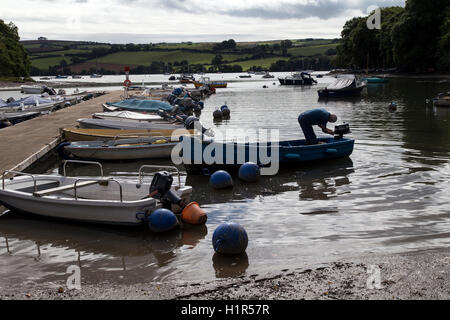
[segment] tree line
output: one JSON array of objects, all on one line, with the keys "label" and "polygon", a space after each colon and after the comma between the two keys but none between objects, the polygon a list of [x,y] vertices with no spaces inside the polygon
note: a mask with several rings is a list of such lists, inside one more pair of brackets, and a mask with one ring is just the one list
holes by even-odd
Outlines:
[{"label": "tree line", "polygon": [[12,23],[7,24],[2,20],[0,18],[0,76],[5,77],[29,77],[31,64],[26,51],[20,43],[20,38],[18,32],[18,28]]},{"label": "tree line", "polygon": [[367,26],[368,17],[356,17],[346,22],[341,33],[341,43],[337,48],[337,56],[333,62],[337,67],[356,69],[372,69],[395,68],[404,72],[450,72],[450,2],[446,0],[425,1],[421,0],[407,0],[405,7],[389,7],[381,9],[381,29],[370,30]]}]

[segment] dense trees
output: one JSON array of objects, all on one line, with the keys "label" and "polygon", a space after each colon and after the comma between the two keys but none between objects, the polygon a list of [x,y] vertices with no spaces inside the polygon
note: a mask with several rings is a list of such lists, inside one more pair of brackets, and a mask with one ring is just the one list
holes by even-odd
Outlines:
[{"label": "dense trees", "polygon": [[18,34],[18,28],[13,23],[5,24],[3,20],[0,20],[0,76],[11,77],[28,77],[30,73],[31,65],[27,54],[24,48],[19,42],[20,38]]},{"label": "dense trees", "polygon": [[419,0],[407,0],[405,8],[397,7],[382,8],[381,13],[381,30],[370,30],[366,24],[368,17],[360,17],[351,19],[345,24],[341,34],[342,41],[337,50],[336,64],[341,67],[361,69],[366,68],[380,68],[397,67],[403,71],[450,71],[450,60],[448,52],[450,45],[450,5],[448,0],[423,1]]}]

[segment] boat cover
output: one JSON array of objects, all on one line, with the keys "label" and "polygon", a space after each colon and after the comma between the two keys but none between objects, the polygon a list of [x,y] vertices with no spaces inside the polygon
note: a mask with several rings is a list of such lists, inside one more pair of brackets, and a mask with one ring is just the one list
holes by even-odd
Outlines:
[{"label": "boat cover", "polygon": [[16,107],[22,105],[20,104],[27,105],[35,105],[39,102],[39,105],[43,105],[53,103],[53,101],[48,99],[44,99],[38,95],[31,95],[33,96],[26,97],[7,104],[6,105],[2,105],[0,101],[0,107]]},{"label": "boat cover", "polygon": [[338,78],[335,82],[326,88],[329,90],[341,90],[350,87],[354,83],[355,79],[339,78]]},{"label": "boat cover", "polygon": [[111,118],[127,119],[134,120],[162,120],[162,117],[157,115],[151,114],[145,114],[136,112],[128,111],[116,111],[112,112],[96,113],[95,112],[94,117],[104,118],[102,117]]},{"label": "boat cover", "polygon": [[159,111],[157,110],[171,111],[173,107],[169,104],[165,102],[157,100],[147,100],[131,99],[127,99],[119,102],[109,103],[107,104],[121,109],[154,112]]}]

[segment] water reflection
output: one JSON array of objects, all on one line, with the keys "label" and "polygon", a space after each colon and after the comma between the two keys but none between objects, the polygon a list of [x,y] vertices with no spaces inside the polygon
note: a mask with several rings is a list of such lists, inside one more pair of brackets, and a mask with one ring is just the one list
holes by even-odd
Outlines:
[{"label": "water reflection", "polygon": [[246,271],[249,266],[249,261],[248,256],[246,253],[236,256],[228,256],[215,253],[213,256],[212,260],[216,278],[221,278],[240,277],[245,275]]},{"label": "water reflection", "polygon": [[[126,228],[101,226],[48,219],[42,219],[11,212],[1,219],[0,228],[0,233],[5,240],[6,253],[10,256],[23,255],[31,257],[37,262],[41,261],[46,264],[48,274],[60,268],[61,264],[69,263],[75,260],[79,266],[91,266],[101,262],[101,269],[107,270],[117,264],[117,258],[120,262],[120,270],[125,271],[140,268],[146,268],[146,277],[158,278],[159,268],[168,266],[177,254],[177,249],[184,247],[193,248],[208,235],[208,230],[206,226],[195,226],[183,225],[181,228],[168,233],[158,234],[149,232],[146,228]],[[49,248],[59,249],[57,251],[68,253],[58,257],[52,255],[47,252]],[[74,255],[67,252],[75,252],[77,256],[74,260]]]}]

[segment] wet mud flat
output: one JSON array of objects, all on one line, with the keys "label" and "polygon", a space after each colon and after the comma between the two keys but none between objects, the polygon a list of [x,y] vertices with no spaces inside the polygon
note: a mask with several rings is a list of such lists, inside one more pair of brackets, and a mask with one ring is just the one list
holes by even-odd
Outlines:
[{"label": "wet mud flat", "polygon": [[50,285],[27,283],[1,288],[0,299],[5,300],[111,300],[305,300],[334,300],[338,299],[351,300],[355,299],[372,300],[384,299],[417,300],[427,299],[438,300],[448,300],[450,296],[450,249],[444,248],[398,254],[365,256],[356,258],[342,259],[338,261],[294,270],[283,270],[278,273],[262,275],[250,275],[234,279],[205,282],[178,283],[172,282],[154,282],[135,284],[125,284],[106,282],[91,284],[82,283],[82,290],[67,290],[65,283],[54,283]]}]

